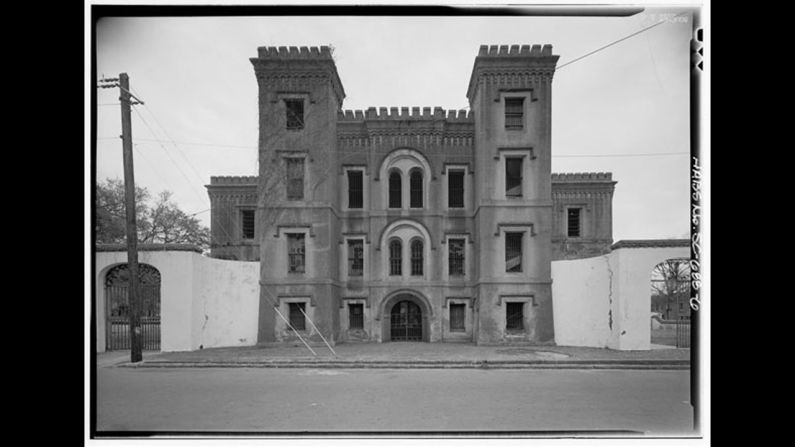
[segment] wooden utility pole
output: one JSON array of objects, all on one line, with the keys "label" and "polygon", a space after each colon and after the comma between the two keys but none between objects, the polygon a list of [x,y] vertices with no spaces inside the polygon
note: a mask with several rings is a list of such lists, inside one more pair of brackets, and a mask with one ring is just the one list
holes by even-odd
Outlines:
[{"label": "wooden utility pole", "polygon": [[129,278],[128,299],[130,307],[129,320],[131,347],[131,362],[141,362],[142,356],[141,323],[140,324],[142,304],[139,289],[136,216],[136,211],[131,128],[131,96],[129,86],[129,76],[125,73],[120,73],[119,78],[121,110],[125,196],[126,224],[126,238],[127,242]]}]

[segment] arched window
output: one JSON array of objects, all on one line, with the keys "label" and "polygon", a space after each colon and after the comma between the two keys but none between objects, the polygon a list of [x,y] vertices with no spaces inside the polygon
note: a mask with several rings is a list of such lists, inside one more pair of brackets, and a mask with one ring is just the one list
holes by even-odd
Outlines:
[{"label": "arched window", "polygon": [[401,194],[402,184],[400,172],[394,171],[389,174],[389,208],[402,208]]},{"label": "arched window", "polygon": [[421,240],[417,239],[411,242],[411,276],[423,276],[423,244]]},{"label": "arched window", "polygon": [[390,242],[389,249],[390,271],[390,275],[402,275],[402,245],[400,239],[394,239]]},{"label": "arched window", "polygon": [[411,171],[410,178],[410,208],[423,208],[423,176],[421,171],[417,169]]}]

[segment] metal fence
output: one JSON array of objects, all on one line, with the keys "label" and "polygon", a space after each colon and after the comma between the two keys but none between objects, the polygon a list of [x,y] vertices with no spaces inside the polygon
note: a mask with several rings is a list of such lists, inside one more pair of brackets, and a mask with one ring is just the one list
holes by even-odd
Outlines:
[{"label": "metal fence", "polygon": [[[121,350],[130,349],[130,338],[129,317],[111,317],[108,322],[109,326],[108,335],[108,343],[107,350]],[[141,328],[142,350],[160,350],[160,317],[141,317]]]},{"label": "metal fence", "polygon": [[[121,350],[130,349],[128,288],[124,286],[107,286],[106,293],[108,314],[107,318],[106,345],[106,350]],[[140,294],[142,303],[141,330],[142,350],[160,350],[160,285],[155,285],[140,285]]]},{"label": "metal fence", "polygon": [[676,348],[689,348],[691,345],[691,320],[681,319],[676,321]]}]

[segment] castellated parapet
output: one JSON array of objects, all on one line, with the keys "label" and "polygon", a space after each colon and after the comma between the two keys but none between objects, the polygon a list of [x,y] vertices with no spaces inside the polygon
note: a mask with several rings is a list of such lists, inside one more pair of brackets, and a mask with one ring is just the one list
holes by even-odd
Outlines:
[{"label": "castellated parapet", "polygon": [[474,117],[472,112],[464,109],[458,110],[446,110],[440,107],[399,107],[379,107],[381,108],[371,107],[365,110],[346,110],[338,112],[338,121],[351,122],[370,120],[445,120],[451,122],[474,122]]},{"label": "castellated parapet", "polygon": [[331,51],[329,46],[311,47],[303,46],[299,47],[293,46],[288,47],[284,46],[279,47],[273,46],[263,46],[258,48],[258,58],[263,59],[269,58],[274,59],[332,59]]}]

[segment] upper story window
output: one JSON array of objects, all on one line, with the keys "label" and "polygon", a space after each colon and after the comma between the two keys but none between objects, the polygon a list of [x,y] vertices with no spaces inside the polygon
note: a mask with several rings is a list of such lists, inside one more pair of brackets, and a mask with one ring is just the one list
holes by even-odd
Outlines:
[{"label": "upper story window", "polygon": [[363,259],[364,255],[364,247],[363,240],[360,239],[356,240],[348,240],[348,276],[362,276],[364,265]]},{"label": "upper story window", "polygon": [[305,272],[305,234],[301,233],[287,233],[288,247],[288,271],[292,273],[301,273]]},{"label": "upper story window", "polygon": [[448,239],[449,261],[449,276],[464,276],[465,254],[465,239]]},{"label": "upper story window", "polygon": [[286,119],[286,129],[298,130],[304,128],[304,103],[303,99],[285,99]]},{"label": "upper story window", "polygon": [[416,239],[411,242],[411,276],[423,276],[423,243],[420,239]]},{"label": "upper story window", "polygon": [[421,171],[415,168],[410,174],[410,208],[423,208],[423,176]]},{"label": "upper story window", "polygon": [[506,173],[506,197],[522,197],[522,163],[523,159],[520,157],[508,157],[505,159]]},{"label": "upper story window", "polygon": [[242,236],[243,239],[254,239],[255,235],[255,210],[241,210]]},{"label": "upper story window", "polygon": [[363,206],[363,172],[356,170],[347,170],[348,178],[348,208],[355,209],[361,209]]},{"label": "upper story window", "polygon": [[464,170],[452,170],[448,172],[448,208],[464,208]]},{"label": "upper story window", "polygon": [[522,129],[524,120],[523,106],[524,104],[524,98],[505,98],[505,129]]},{"label": "upper story window", "polygon": [[398,239],[394,239],[390,242],[389,249],[389,255],[390,275],[402,275],[402,242]]},{"label": "upper story window", "polygon": [[581,237],[581,208],[567,208],[567,237]]},{"label": "upper story window", "polygon": [[505,232],[505,252],[506,272],[522,272],[522,244],[523,232]]},{"label": "upper story window", "polygon": [[287,190],[287,200],[303,200],[304,196],[304,158],[286,158]]},{"label": "upper story window", "polygon": [[402,206],[401,196],[402,190],[402,185],[401,174],[396,171],[392,171],[389,176],[389,208],[401,208]]}]

